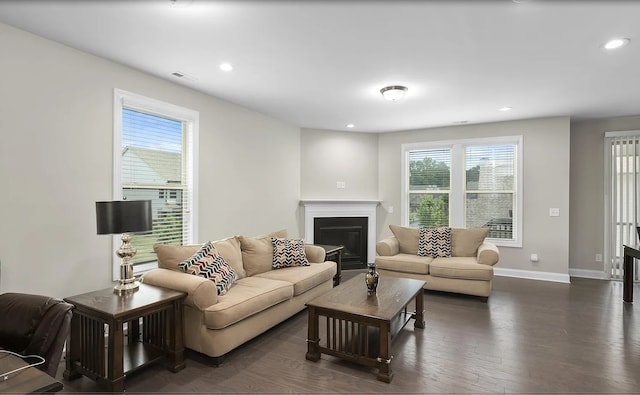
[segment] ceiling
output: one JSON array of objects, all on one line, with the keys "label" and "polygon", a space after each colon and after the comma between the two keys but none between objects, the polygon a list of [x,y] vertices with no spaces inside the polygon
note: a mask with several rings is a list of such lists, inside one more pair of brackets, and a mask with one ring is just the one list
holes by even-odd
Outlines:
[{"label": "ceiling", "polygon": [[[570,116],[573,120],[640,115],[640,1],[554,1],[532,0],[458,1],[250,1],[171,0],[125,1],[6,1],[0,1],[0,21],[13,26],[303,127],[333,130],[381,132],[554,116]],[[400,84],[409,88],[403,101],[385,102],[379,91],[383,86]],[[604,42],[615,37],[629,38],[631,43],[613,52],[603,49]],[[218,68],[223,61],[233,64],[234,70],[226,73]],[[511,111],[498,111],[503,107],[512,107]],[[174,77],[173,72],[184,74],[182,78]]]}]

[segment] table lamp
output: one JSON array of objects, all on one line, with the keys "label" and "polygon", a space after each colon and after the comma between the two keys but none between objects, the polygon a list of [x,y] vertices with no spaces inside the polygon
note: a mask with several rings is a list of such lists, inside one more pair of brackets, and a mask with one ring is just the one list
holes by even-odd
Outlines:
[{"label": "table lamp", "polygon": [[122,242],[120,248],[116,251],[116,255],[121,258],[120,267],[120,277],[119,282],[114,288],[114,293],[121,295],[135,292],[139,287],[139,282],[135,280],[134,276],[133,265],[130,261],[137,251],[131,244],[131,232],[140,232],[152,230],[152,219],[151,200],[135,200],[129,201],[125,200],[123,201],[116,201],[96,202],[96,212],[97,234],[122,234],[121,238]]}]

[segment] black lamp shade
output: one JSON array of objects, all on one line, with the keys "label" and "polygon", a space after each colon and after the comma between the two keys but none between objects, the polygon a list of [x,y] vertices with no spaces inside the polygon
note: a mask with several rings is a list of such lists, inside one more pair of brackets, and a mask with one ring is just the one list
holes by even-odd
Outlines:
[{"label": "black lamp shade", "polygon": [[96,212],[97,234],[116,234],[147,231],[152,229],[152,208],[151,200],[134,200],[130,201],[118,201],[96,202]]}]

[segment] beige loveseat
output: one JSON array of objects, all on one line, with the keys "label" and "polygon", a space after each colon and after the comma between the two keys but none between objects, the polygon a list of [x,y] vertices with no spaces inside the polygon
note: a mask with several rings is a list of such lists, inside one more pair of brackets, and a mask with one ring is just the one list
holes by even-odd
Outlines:
[{"label": "beige loveseat", "polygon": [[223,296],[219,296],[214,282],[208,279],[180,271],[178,264],[193,255],[201,246],[156,245],[154,248],[157,254],[159,267],[144,274],[143,283],[170,288],[188,293],[183,308],[184,343],[187,348],[212,357],[212,362],[219,364],[225,354],[305,308],[305,303],[329,291],[333,285],[333,278],[336,273],[336,262],[324,261],[325,251],[320,247],[309,245],[303,247],[310,265],[272,269],[273,249],[271,237],[286,238],[286,232],[282,231],[258,237],[237,236],[212,243],[217,251],[237,273],[238,278]]},{"label": "beige loveseat", "polygon": [[427,256],[418,256],[419,240],[420,240],[419,229],[394,225],[389,225],[394,236],[379,241],[376,245],[377,254],[375,262],[381,276],[407,277],[426,281],[425,289],[480,296],[486,302],[491,292],[491,286],[493,275],[493,266],[499,261],[499,252],[495,244],[485,241],[489,228],[452,228],[450,238],[451,256],[434,258]]}]

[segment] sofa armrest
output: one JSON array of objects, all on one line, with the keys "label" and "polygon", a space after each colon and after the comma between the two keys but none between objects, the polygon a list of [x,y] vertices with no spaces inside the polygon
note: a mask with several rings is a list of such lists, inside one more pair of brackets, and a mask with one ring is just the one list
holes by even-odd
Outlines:
[{"label": "sofa armrest", "polygon": [[381,240],[376,243],[376,251],[378,255],[383,256],[392,256],[398,254],[400,250],[399,243],[398,239],[394,237],[391,237]]},{"label": "sofa armrest", "polygon": [[324,248],[314,245],[309,244],[305,244],[305,255],[310,263],[321,263],[325,261],[326,253]]},{"label": "sofa armrest", "polygon": [[143,283],[167,288],[188,293],[184,303],[198,309],[203,310],[212,305],[218,302],[217,290],[214,282],[205,278],[190,274],[162,268],[156,268],[144,273],[141,279]]},{"label": "sofa armrest", "polygon": [[492,266],[496,264],[499,260],[499,251],[496,245],[490,242],[485,241],[479,246],[477,254],[477,259],[478,263],[487,265]]}]

